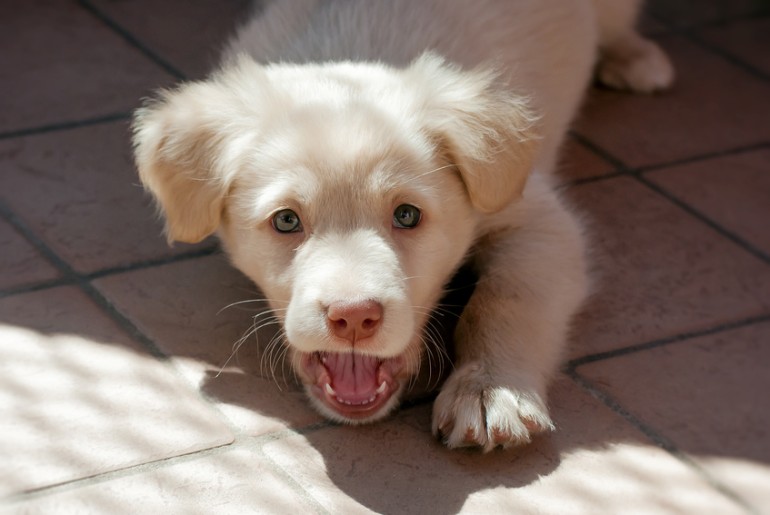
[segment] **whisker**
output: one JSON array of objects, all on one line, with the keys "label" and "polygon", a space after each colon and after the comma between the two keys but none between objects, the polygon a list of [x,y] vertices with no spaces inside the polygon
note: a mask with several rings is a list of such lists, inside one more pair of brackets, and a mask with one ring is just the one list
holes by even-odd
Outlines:
[{"label": "whisker", "polygon": [[434,383],[430,375],[427,387],[430,389],[437,387],[444,374],[444,371],[447,364],[454,368],[451,358],[448,353],[441,334],[440,326],[440,322],[432,313],[428,319],[423,330],[425,344],[428,352],[428,359],[432,360],[435,359],[437,376]]},{"label": "whisker", "polygon": [[[419,348],[415,349],[411,347],[406,351],[410,354],[406,357],[408,362],[413,356],[417,359],[414,360],[417,364],[416,370],[409,379],[406,387],[406,391],[411,391],[415,386],[421,370],[422,364]],[[420,342],[423,343],[421,335]],[[414,354],[418,354],[415,357]]]},{"label": "whisker", "polygon": [[[434,349],[437,345],[434,333],[433,334],[434,329],[429,321],[424,330],[424,341],[426,349],[426,354],[429,365],[429,373],[426,387],[429,391],[432,389],[433,371]],[[440,353],[437,352],[435,357],[437,378],[436,381],[438,381],[443,367],[443,360]]]},{"label": "whisker", "polygon": [[[274,313],[277,311],[283,311],[284,307],[280,309],[270,309],[261,311],[252,317],[252,322],[250,326],[239,339],[234,342],[232,351],[219,370],[215,377],[219,377],[231,361],[235,358],[238,364],[238,353],[241,348],[252,336],[256,336],[257,351],[260,353],[260,374],[264,375],[264,362],[266,354],[268,354],[270,344],[263,350],[260,345],[259,338],[259,331],[264,328],[273,325],[281,326],[281,319]],[[248,300],[235,303],[240,304],[248,302],[257,302],[260,300]],[[228,305],[224,309],[233,305]]]},{"label": "whisker", "polygon": [[276,376],[275,368],[280,359],[281,351],[287,346],[283,345],[283,331],[280,331],[273,336],[268,344],[269,351],[268,354],[268,362],[272,379],[280,391],[283,391]]},{"label": "whisker", "polygon": [[238,351],[243,344],[249,337],[257,332],[257,328],[253,325],[233,344],[233,349],[229,356],[219,370],[215,377],[215,378],[219,377],[224,370],[230,362],[236,355]]},{"label": "whisker", "polygon": [[287,381],[285,370],[286,356],[288,353],[289,349],[288,345],[281,345],[282,350],[279,356],[279,366],[281,366],[281,376],[283,380],[284,385],[288,391],[289,385]]},{"label": "whisker", "polygon": [[259,348],[260,356],[260,375],[263,376],[267,375],[266,367],[269,367],[270,363],[270,360],[277,336],[280,332],[274,334],[265,346]]},{"label": "whisker", "polygon": [[248,299],[234,302],[227,305],[221,308],[216,314],[217,315],[221,314],[224,311],[232,307],[244,304],[266,302],[262,299]]}]

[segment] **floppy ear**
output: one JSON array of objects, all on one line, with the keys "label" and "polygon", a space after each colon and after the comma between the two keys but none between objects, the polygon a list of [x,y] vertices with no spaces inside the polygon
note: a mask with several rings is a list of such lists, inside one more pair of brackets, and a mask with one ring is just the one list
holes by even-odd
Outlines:
[{"label": "floppy ear", "polygon": [[407,71],[417,77],[425,91],[427,128],[449,160],[457,167],[475,208],[484,213],[495,213],[522,192],[536,153],[537,139],[534,129],[537,118],[528,106],[528,99],[498,88],[498,73],[491,69],[464,71],[434,54],[426,53],[413,62]]},{"label": "floppy ear", "polygon": [[162,93],[160,100],[154,101],[135,112],[133,127],[135,160],[143,186],[152,193],[165,217],[168,242],[177,241],[193,243],[200,241],[215,231],[219,225],[225,196],[229,187],[227,155],[224,142],[222,94],[213,83],[190,83],[176,90]]}]

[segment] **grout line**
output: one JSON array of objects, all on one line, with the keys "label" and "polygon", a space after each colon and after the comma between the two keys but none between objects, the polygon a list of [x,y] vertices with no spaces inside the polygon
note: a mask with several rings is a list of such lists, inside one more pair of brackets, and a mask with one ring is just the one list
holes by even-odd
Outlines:
[{"label": "grout line", "polygon": [[182,253],[164,257],[137,261],[132,263],[105,268],[88,274],[83,277],[88,280],[93,280],[123,273],[136,271],[185,261],[214,255],[220,253],[220,247],[217,242],[212,245]]},{"label": "grout line", "polygon": [[[128,318],[119,311],[99,290],[86,280],[78,278],[77,283],[80,287],[100,308],[130,336],[142,344],[151,355],[162,361],[170,363],[170,357],[157,346],[153,340],[146,335]],[[176,372],[178,372],[174,366]]]},{"label": "grout line", "polygon": [[725,157],[735,156],[767,149],[770,149],[770,141],[759,142],[721,150],[717,151],[694,155],[678,159],[630,168],[583,136],[576,132],[572,132],[573,137],[579,144],[610,164],[615,167],[615,171],[582,178],[574,179],[559,186],[563,188],[610,179],[621,176],[634,176],[663,169],[675,167]]},{"label": "grout line", "polygon": [[601,402],[612,411],[624,419],[643,434],[657,446],[665,451],[692,470],[709,485],[725,497],[745,510],[750,515],[758,512],[745,500],[731,489],[712,476],[712,475],[685,452],[681,450],[671,441],[619,404],[617,400],[574,370],[568,370],[564,372],[578,385],[593,397]]},{"label": "grout line", "polygon": [[570,130],[569,135],[581,145],[589,150],[613,166],[616,171],[628,171],[629,169],[625,164],[625,163],[596,144],[575,130]]},{"label": "grout line", "polygon": [[570,378],[593,397],[603,403],[615,413],[618,414],[638,429],[656,445],[666,451],[672,453],[679,452],[674,443],[660,435],[654,430],[624,408],[611,396],[596,386],[590,381],[582,376],[574,370],[570,370],[565,372]]},{"label": "grout line", "polygon": [[0,133],[0,140],[23,137],[26,136],[66,130],[100,124],[129,120],[131,117],[131,113],[113,113],[102,116],[78,120],[61,122],[52,124],[4,132]]},{"label": "grout line", "polygon": [[715,151],[698,154],[672,160],[634,167],[630,167],[591,141],[583,135],[575,131],[571,131],[570,135],[581,145],[614,167],[616,171],[580,179],[576,179],[567,183],[569,185],[595,181],[625,175],[635,175],[668,168],[724,157],[770,149],[770,141],[763,141]]},{"label": "grout line", "polygon": [[770,264],[770,256],[752,244],[722,226],[670,192],[649,179],[638,174],[633,175],[637,181],[666,199],[726,238],[766,263]]},{"label": "grout line", "polygon": [[[105,268],[83,275],[72,272],[77,276],[85,280],[90,281],[123,273],[137,271],[151,268],[219,254],[221,250],[217,242],[203,248],[160,258],[143,260],[121,265]],[[0,291],[0,298],[28,293],[66,285],[77,285],[77,281],[71,277],[60,278],[34,283],[25,284]],[[35,249],[40,251],[39,246]]]},{"label": "grout line", "polygon": [[770,75],[746,61],[737,56],[731,52],[715,44],[710,42],[695,34],[689,29],[679,33],[679,34],[701,48],[721,58],[731,64],[741,69],[754,77],[766,82],[770,80]]},{"label": "grout line", "polygon": [[747,73],[763,81],[770,81],[770,75],[717,44],[712,43],[699,36],[696,32],[718,26],[725,26],[747,20],[764,18],[770,16],[770,12],[758,12],[748,13],[730,18],[712,20],[696,24],[681,26],[669,21],[665,17],[653,12],[649,13],[653,19],[667,27],[671,34],[683,37],[700,48],[717,56]]},{"label": "grout line", "polygon": [[587,177],[570,180],[556,186],[557,189],[563,190],[568,189],[574,186],[599,182],[606,180],[629,175],[626,171],[618,171]]},{"label": "grout line", "polygon": [[270,467],[271,471],[277,475],[297,493],[313,508],[316,513],[320,514],[331,515],[331,512],[324,507],[308,490],[304,488],[292,474],[285,470],[268,455],[262,449],[257,450]]},{"label": "grout line", "polygon": [[[583,136],[573,130],[568,130],[568,137],[579,146],[611,167],[609,171],[586,177],[569,180],[565,180],[556,186],[560,189],[565,189],[572,186],[604,180],[620,176],[626,174],[623,164]],[[557,175],[566,179],[566,177],[557,170]]]},{"label": "grout line", "polygon": [[238,449],[251,449],[262,454],[266,458],[272,462],[268,456],[264,455],[263,448],[266,444],[294,436],[308,434],[326,427],[335,425],[331,422],[319,422],[295,429],[289,428],[257,436],[244,435],[238,436],[231,442],[190,452],[152,460],[62,482],[34,488],[14,493],[0,498],[0,503],[14,503],[21,502],[79,488],[167,468],[183,463],[193,462],[211,456],[216,456],[228,453]]},{"label": "grout line", "polygon": [[607,176],[599,176],[569,183],[566,186],[597,182],[606,179],[622,176],[628,176],[678,207],[719,234],[766,263],[770,263],[770,256],[736,234],[727,229],[698,210],[643,175],[644,172],[688,162],[694,162],[711,158],[731,155],[766,148],[770,144],[766,142],[754,144],[688,158],[677,162],[634,168],[628,166],[621,160],[594,143],[584,136],[572,131],[572,136],[582,144],[586,146],[606,160],[616,166],[618,172]]},{"label": "grout line", "polygon": [[21,220],[14,214],[2,200],[0,200],[0,216],[4,219],[40,253],[45,258],[56,267],[59,272],[64,276],[61,280],[72,282],[77,282],[77,275],[65,261],[63,260],[54,252]]},{"label": "grout line", "polygon": [[7,503],[16,503],[44,497],[65,491],[71,490],[143,473],[150,472],[178,464],[193,461],[214,455],[224,454],[243,446],[243,442],[233,442],[188,453],[149,461],[87,476],[77,478],[17,492],[1,498],[0,502]]},{"label": "grout line", "polygon": [[186,75],[156,53],[146,46],[129,31],[123,27],[91,3],[90,0],[77,0],[79,5],[104,24],[110,29],[125,40],[129,44],[140,52],[165,71],[180,81],[187,79]]},{"label": "grout line", "polygon": [[745,327],[770,321],[770,314],[762,315],[722,324],[705,329],[682,333],[676,335],[647,342],[602,352],[594,353],[570,360],[566,365],[566,370],[571,371],[581,366],[592,363],[609,359],[633,354],[642,351],[684,342],[695,338],[713,335]]},{"label": "grout line", "polygon": [[16,295],[20,295],[33,292],[74,284],[73,280],[65,278],[59,278],[57,279],[49,280],[36,283],[30,283],[14,287],[4,290],[0,290],[0,299]]},{"label": "grout line", "polygon": [[646,165],[639,167],[634,171],[637,173],[644,173],[661,169],[679,166],[717,158],[734,156],[770,148],[770,142],[765,141],[718,151],[701,154],[696,155],[674,160],[667,162],[663,162],[650,165]]}]

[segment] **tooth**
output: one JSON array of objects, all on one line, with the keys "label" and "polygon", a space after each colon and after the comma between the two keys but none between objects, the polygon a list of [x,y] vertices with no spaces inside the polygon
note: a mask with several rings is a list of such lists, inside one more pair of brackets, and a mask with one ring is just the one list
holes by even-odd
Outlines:
[{"label": "tooth", "polygon": [[325,383],[325,388],[326,392],[330,395],[335,396],[336,394],[335,390],[333,389],[329,383]]},{"label": "tooth", "polygon": [[377,395],[381,394],[386,390],[387,386],[386,382],[384,380],[379,386],[376,392]]}]

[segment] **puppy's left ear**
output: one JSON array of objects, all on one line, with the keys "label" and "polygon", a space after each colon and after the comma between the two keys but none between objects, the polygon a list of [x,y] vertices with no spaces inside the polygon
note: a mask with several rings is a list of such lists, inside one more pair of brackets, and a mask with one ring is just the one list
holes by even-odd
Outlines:
[{"label": "puppy's left ear", "polygon": [[406,72],[421,83],[419,87],[425,92],[425,110],[427,129],[438,142],[441,150],[452,163],[457,166],[475,208],[484,213],[498,212],[522,192],[536,153],[538,137],[535,132],[536,116],[529,108],[527,99],[500,88],[498,74],[490,69],[464,71],[434,54],[426,53],[413,62]]}]

